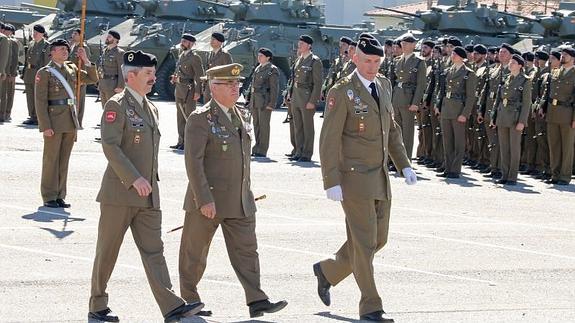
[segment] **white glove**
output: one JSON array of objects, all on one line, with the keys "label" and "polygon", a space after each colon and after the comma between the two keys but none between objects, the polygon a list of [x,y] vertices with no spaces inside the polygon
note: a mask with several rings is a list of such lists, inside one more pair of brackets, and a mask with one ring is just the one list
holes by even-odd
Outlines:
[{"label": "white glove", "polygon": [[326,194],[328,199],[335,201],[342,201],[343,199],[341,186],[340,185],[336,185],[336,186],[331,187],[326,190]]},{"label": "white glove", "polygon": [[413,185],[417,183],[417,176],[411,167],[407,167],[403,169],[402,168],[402,173],[405,178],[405,180],[406,184],[411,185]]}]

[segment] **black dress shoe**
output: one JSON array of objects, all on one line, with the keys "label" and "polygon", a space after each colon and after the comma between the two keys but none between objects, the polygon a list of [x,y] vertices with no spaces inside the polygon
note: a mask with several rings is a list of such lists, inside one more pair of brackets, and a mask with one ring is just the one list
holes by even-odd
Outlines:
[{"label": "black dress shoe", "polygon": [[208,310],[202,310],[200,311],[195,315],[200,316],[206,316],[208,317],[213,315],[212,311]]},{"label": "black dress shoe", "polygon": [[290,157],[287,159],[291,161],[296,161],[301,158],[301,157],[297,155],[294,155]]},{"label": "black dress shoe", "polygon": [[495,179],[501,179],[503,175],[502,172],[499,171],[494,173],[493,174],[492,178]]},{"label": "black dress shoe", "polygon": [[484,168],[478,171],[480,172],[478,173],[485,174],[491,173],[491,168],[488,166]]},{"label": "black dress shoe", "polygon": [[505,179],[499,179],[494,182],[497,184],[506,184],[509,182]]},{"label": "black dress shoe", "polygon": [[388,167],[388,170],[391,172],[397,172],[397,170],[394,164],[390,164]]},{"label": "black dress shoe", "polygon": [[179,322],[180,318],[196,315],[204,307],[204,303],[199,302],[188,304],[183,304],[168,313],[164,317],[164,322],[166,323],[175,322]]},{"label": "black dress shoe", "polygon": [[444,173],[445,171],[445,167],[439,167],[434,170],[434,171],[438,173]]},{"label": "black dress shoe", "polygon": [[307,157],[301,157],[296,161],[301,162],[311,162],[311,158]]},{"label": "black dress shoe", "polygon": [[30,118],[21,123],[23,124],[26,125],[38,125],[38,121],[35,119]]},{"label": "black dress shoe", "polygon": [[169,148],[174,149],[179,149],[179,148],[181,144],[177,143],[177,144],[169,146]]},{"label": "black dress shoe", "polygon": [[447,173],[447,178],[453,179],[460,178],[460,174],[456,173]]},{"label": "black dress shoe", "polygon": [[251,155],[254,157],[263,158],[264,158],[267,156],[264,154],[255,153]]},{"label": "black dress shoe", "polygon": [[313,265],[314,276],[315,275],[316,276],[318,281],[318,285],[317,289],[318,291],[318,295],[321,300],[326,306],[330,306],[331,301],[330,300],[330,294],[329,290],[331,286],[331,285],[324,275],[321,269],[320,263],[317,263]]},{"label": "black dress shoe", "polygon": [[90,319],[107,322],[119,322],[119,318],[108,308],[105,308],[107,309],[101,311],[95,312],[89,312],[88,317]]},{"label": "black dress shoe", "polygon": [[506,183],[506,185],[513,186],[517,185],[517,181],[508,180]]},{"label": "black dress shoe", "polygon": [[102,141],[101,140],[101,138],[100,137],[96,137],[94,140],[98,142]]},{"label": "black dress shoe", "polygon": [[382,310],[366,314],[360,316],[360,320],[372,321],[379,322],[393,323],[394,319],[390,317]]},{"label": "black dress shoe", "polygon": [[292,153],[283,154],[287,157],[292,157],[295,155]]},{"label": "black dress shoe", "polygon": [[444,173],[439,173],[435,175],[438,177],[447,178],[448,174],[447,172],[442,172]]},{"label": "black dress shoe", "polygon": [[281,301],[274,303],[269,302],[269,300],[264,300],[258,301],[248,304],[249,308],[250,318],[258,317],[263,316],[264,313],[274,313],[279,311],[289,304],[285,301]]},{"label": "black dress shoe", "polygon": [[64,208],[69,208],[71,206],[68,202],[67,204],[63,199],[56,199],[56,201],[59,207]]},{"label": "black dress shoe", "polygon": [[564,186],[570,184],[566,181],[560,180],[557,180],[555,184],[558,185]]},{"label": "black dress shoe", "polygon": [[49,200],[51,201],[47,201],[42,204],[46,207],[53,208],[59,208],[60,206],[56,200]]}]

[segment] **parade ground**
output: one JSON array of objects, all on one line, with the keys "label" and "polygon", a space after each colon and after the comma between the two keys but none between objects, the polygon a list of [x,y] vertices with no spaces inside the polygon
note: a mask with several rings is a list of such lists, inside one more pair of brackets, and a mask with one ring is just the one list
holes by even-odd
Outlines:
[{"label": "parade ground", "polygon": [[[398,322],[575,322],[575,185],[553,186],[521,175],[517,186],[500,186],[465,167],[461,179],[439,179],[430,169],[415,165],[419,182],[409,187],[396,173],[391,176],[393,196],[389,242],[374,258],[376,279],[385,310]],[[67,202],[73,205],[68,209],[42,208],[40,185],[43,140],[38,128],[21,125],[28,115],[21,82],[17,87],[11,122],[0,125],[0,322],[86,322],[100,206],[95,200],[107,162],[98,141],[101,107],[95,96],[87,96],[84,130],[80,131],[70,159]],[[199,286],[200,296],[214,316],[187,318],[185,322],[358,322],[359,291],[352,275],[331,290],[332,303],[329,308],[322,304],[316,293],[317,282],[312,269],[313,264],[334,254],[345,240],[346,233],[343,213],[340,204],[326,199],[322,184],[317,143],[322,123],[321,112],[316,114],[316,142],[313,163],[289,162],[284,154],[291,151],[288,125],[282,123],[286,115],[285,109],[272,113],[269,158],[252,159],[252,189],[255,196],[267,196],[258,202],[257,227],[262,286],[272,301],[287,300],[289,305],[280,312],[250,320],[242,289],[229,262],[221,232],[217,233],[212,244],[204,278]],[[154,101],[159,110],[162,139],[159,157],[159,170],[165,253],[175,291],[179,294],[178,257],[181,231],[166,233],[184,222],[183,202],[187,181],[183,152],[170,149],[177,141],[175,103]],[[127,233],[108,289],[109,305],[123,322],[164,322],[153,298],[132,235]]]}]

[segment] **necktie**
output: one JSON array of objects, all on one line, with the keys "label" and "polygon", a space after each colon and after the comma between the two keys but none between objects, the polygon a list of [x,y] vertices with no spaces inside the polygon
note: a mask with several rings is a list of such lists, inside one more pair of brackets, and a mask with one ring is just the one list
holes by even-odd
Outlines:
[{"label": "necktie", "polygon": [[239,132],[239,130],[241,127],[242,123],[238,116],[236,115],[235,111],[231,110],[230,112],[231,116],[231,121],[234,126]]},{"label": "necktie", "polygon": [[378,96],[375,83],[372,82],[369,87],[370,87],[371,91],[371,95],[376,102],[379,108],[380,105],[379,96]]}]

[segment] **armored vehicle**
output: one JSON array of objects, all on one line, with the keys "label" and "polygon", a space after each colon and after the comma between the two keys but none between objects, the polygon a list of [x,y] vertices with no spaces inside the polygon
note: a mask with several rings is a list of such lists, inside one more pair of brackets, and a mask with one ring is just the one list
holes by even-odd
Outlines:
[{"label": "armored vehicle", "polygon": [[20,6],[16,6],[4,5],[0,6],[0,21],[14,25],[18,30],[23,26],[38,20],[49,14],[58,12],[58,9],[54,8],[35,5],[27,4],[23,4]]}]

